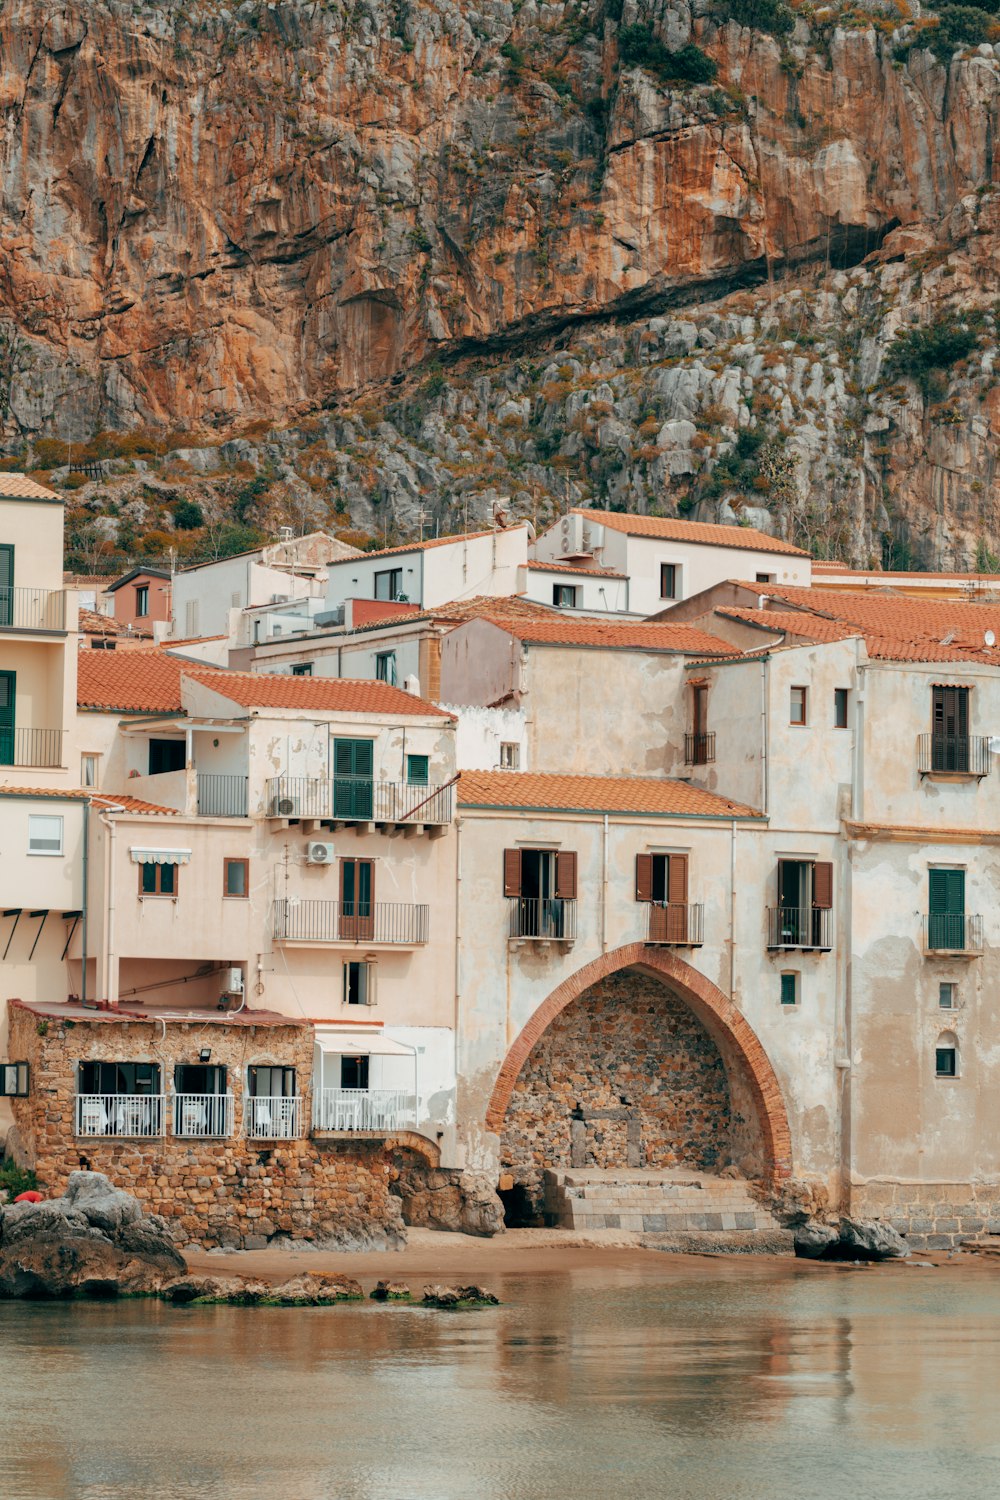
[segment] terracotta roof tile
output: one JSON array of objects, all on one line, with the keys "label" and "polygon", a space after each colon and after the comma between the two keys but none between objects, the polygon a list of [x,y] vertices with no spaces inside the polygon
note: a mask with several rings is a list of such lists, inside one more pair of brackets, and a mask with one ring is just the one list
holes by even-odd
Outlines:
[{"label": "terracotta roof tile", "polygon": [[178,810],[155,804],[125,794],[99,793],[89,789],[60,789],[14,786],[0,786],[0,796],[24,796],[83,802],[90,800],[94,806],[106,810],[115,806],[129,813],[160,816],[180,816]]},{"label": "terracotta roof tile", "polygon": [[462,533],[400,544],[370,552],[364,552],[350,558],[334,559],[332,564],[342,562],[356,562],[366,559],[383,557],[418,551],[423,551],[464,541],[512,532],[524,528],[524,522],[497,532],[492,529],[478,531],[471,533]]},{"label": "terracotta roof tile", "polygon": [[325,711],[452,719],[452,715],[429,702],[383,682],[372,680],[293,676],[284,674],[252,674],[215,670],[198,670],[189,664],[180,664],[184,679],[201,684],[240,706],[250,708],[299,709],[306,712]]},{"label": "terracotta roof tile", "polygon": [[78,707],[86,709],[142,713],[181,712],[180,679],[183,663],[154,647],[136,647],[124,652],[89,650],[79,652],[77,697]]},{"label": "terracotta roof tile", "polygon": [[615,570],[597,567],[589,567],[567,563],[535,560],[531,560],[527,564],[528,569],[533,570],[566,573],[582,576],[602,577],[623,580],[627,579],[628,575]]},{"label": "terracotta roof tile", "polygon": [[435,622],[460,624],[472,618],[552,619],[557,613],[553,608],[517,595],[505,596],[475,596],[466,600],[456,600],[428,609],[404,614],[393,614],[358,625],[352,633],[429,620]]},{"label": "terracotta roof tile", "polygon": [[637,622],[629,624],[561,615],[555,618],[526,621],[494,619],[494,623],[525,643],[593,647],[726,656],[740,655],[737,648],[704,630],[688,625]]},{"label": "terracotta roof tile", "polygon": [[762,816],[757,810],[681,781],[665,779],[562,775],[551,773],[535,773],[462,771],[458,785],[458,804],[467,807],[647,814],[659,816],[733,818]]},{"label": "terracotta roof tile", "polygon": [[790,633],[817,641],[833,641],[855,637],[862,633],[859,627],[799,611],[759,610],[726,606],[715,609],[717,615],[779,634]]},{"label": "terracotta roof tile", "polygon": [[63,498],[55,492],[39,484],[22,473],[2,472],[0,476],[0,498],[13,499],[34,499],[63,502]]},{"label": "terracotta roof tile", "polygon": [[583,516],[586,520],[629,535],[662,539],[688,543],[776,553],[806,558],[810,554],[785,541],[753,528],[687,521],[674,518],[575,508],[571,513]]}]

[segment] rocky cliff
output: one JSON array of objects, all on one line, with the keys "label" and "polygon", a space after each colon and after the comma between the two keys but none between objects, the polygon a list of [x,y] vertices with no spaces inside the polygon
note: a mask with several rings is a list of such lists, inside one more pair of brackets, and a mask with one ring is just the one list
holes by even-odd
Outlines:
[{"label": "rocky cliff", "polygon": [[[158,474],[80,489],[74,521],[83,545],[102,537],[126,553],[175,535],[176,493],[192,491],[210,524],[237,498],[241,523],[270,526],[276,513],[395,537],[418,522],[480,520],[499,494],[541,520],[568,499],[764,523],[822,552],[865,563],[997,567],[1000,538],[995,472],[1000,403],[993,381],[1000,189],[993,186],[1000,94],[1000,53],[982,11],[915,19],[902,0],[790,12],[777,0],[596,0],[550,5],[482,0],[290,0],[242,5],[9,0],[0,11],[0,412],[9,457],[50,470],[71,453],[38,438],[82,443],[103,429],[153,435],[141,461]],[[255,423],[239,451],[218,444]]]}]

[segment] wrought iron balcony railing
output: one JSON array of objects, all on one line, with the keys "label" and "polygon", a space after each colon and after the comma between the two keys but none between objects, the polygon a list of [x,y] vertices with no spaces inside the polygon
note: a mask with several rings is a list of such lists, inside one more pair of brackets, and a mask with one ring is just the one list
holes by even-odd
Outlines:
[{"label": "wrought iron balcony railing", "polygon": [[234,1096],[230,1094],[179,1094],[172,1097],[172,1132],[175,1137],[190,1139],[227,1138],[233,1136],[234,1124]]},{"label": "wrought iron balcony railing", "polygon": [[991,765],[990,740],[989,736],[971,735],[947,735],[926,733],[918,736],[918,770],[921,775],[954,773],[982,777],[989,774]]},{"label": "wrought iron balcony railing", "polygon": [[75,1132],[78,1137],[107,1137],[140,1138],[161,1137],[164,1133],[166,1110],[166,1096],[117,1094],[107,1095],[80,1095],[75,1099]]},{"label": "wrought iron balcony railing", "polygon": [[29,768],[56,768],[62,765],[62,731],[52,729],[21,728],[0,727],[0,766],[9,766]]},{"label": "wrought iron balcony railing", "polygon": [[269,779],[267,791],[267,814],[271,817],[349,822],[408,823],[415,825],[445,825],[452,820],[453,785],[430,785],[405,782],[382,781],[360,777],[337,777],[326,779],[281,776]]},{"label": "wrought iron balcony railing", "polygon": [[577,901],[572,898],[546,898],[508,897],[509,917],[508,936],[513,939],[571,942],[577,937]]},{"label": "wrought iron balcony railing", "polygon": [[826,951],[831,948],[832,912],[829,908],[806,907],[769,907],[767,911],[768,936],[767,945],[769,949],[809,949]]},{"label": "wrought iron balcony railing", "polygon": [[0,590],[0,630],[60,632],[65,630],[65,596],[63,592],[42,589],[2,586]]},{"label": "wrought iron balcony railing", "polygon": [[673,903],[647,902],[646,942],[650,944],[685,946],[702,946],[704,939],[704,909],[702,903]]},{"label": "wrought iron balcony railing", "polygon": [[244,1098],[243,1125],[244,1136],[253,1139],[294,1139],[301,1136],[302,1101],[301,1096],[248,1096]]},{"label": "wrought iron balcony railing", "polygon": [[313,1129],[319,1131],[358,1131],[371,1132],[388,1131],[412,1127],[413,1113],[407,1093],[399,1090],[368,1090],[333,1088],[320,1088],[313,1091]]},{"label": "wrought iron balcony railing", "polygon": [[244,818],[248,816],[248,778],[241,775],[197,772],[197,813],[201,816]]},{"label": "wrought iron balcony railing", "polygon": [[692,765],[703,765],[715,762],[715,732],[686,733],[684,737],[684,756],[685,764]]},{"label": "wrought iron balcony railing", "polygon": [[983,953],[983,917],[979,915],[951,914],[930,914],[923,917],[924,952],[929,953],[976,956]]},{"label": "wrought iron balcony railing", "polygon": [[427,943],[429,935],[429,906],[406,903],[385,903],[360,901],[306,900],[289,897],[274,902],[273,936],[275,940],[338,943],[357,942],[371,944],[413,946]]}]

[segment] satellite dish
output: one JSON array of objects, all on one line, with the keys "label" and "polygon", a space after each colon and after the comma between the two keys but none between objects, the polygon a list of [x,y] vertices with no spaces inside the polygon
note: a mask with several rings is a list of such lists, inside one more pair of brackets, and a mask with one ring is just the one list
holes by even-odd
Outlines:
[{"label": "satellite dish", "polygon": [[984,637],[984,642],[986,646],[992,648],[996,643],[996,633],[991,629],[985,632]]}]

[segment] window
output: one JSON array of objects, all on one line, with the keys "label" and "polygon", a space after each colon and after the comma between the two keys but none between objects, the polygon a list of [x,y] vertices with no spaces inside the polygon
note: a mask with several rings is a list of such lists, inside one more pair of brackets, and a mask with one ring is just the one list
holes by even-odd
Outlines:
[{"label": "window", "polygon": [[394,651],[378,652],[375,659],[376,667],[376,680],[395,686],[397,682],[396,661],[396,655]]},{"label": "window", "polygon": [[290,1067],[265,1065],[247,1067],[248,1092],[252,1098],[294,1098],[296,1094],[296,1070]]},{"label": "window", "polygon": [[517,848],[503,851],[503,894],[512,900],[510,936],[561,939],[574,938],[575,904],[577,893],[577,856],[575,851]]},{"label": "window", "polygon": [[409,754],[406,759],[407,781],[410,785],[428,786],[429,782],[429,757],[425,755]]},{"label": "window", "polygon": [[755,581],[758,583],[773,583],[775,580],[775,575],[773,574],[762,572],[757,572],[755,575]]},{"label": "window", "polygon": [[557,607],[575,608],[577,604],[577,590],[576,586],[561,584],[553,584],[553,605]]},{"label": "window", "polygon": [[313,663],[297,663],[292,665],[291,671],[291,675],[299,677],[311,677],[313,674]]},{"label": "window", "polygon": [[772,948],[813,948],[826,949],[830,947],[831,913],[833,902],[833,866],[831,862],[786,858],[778,860],[777,881],[777,906],[768,910],[769,929],[768,946]]},{"label": "window", "polygon": [[372,817],[374,801],[373,768],[373,741],[335,737],[334,742],[334,783],[333,790],[334,818],[338,820],[369,821]]},{"label": "window", "polygon": [[376,965],[370,962],[350,961],[343,964],[343,1003],[347,1005],[373,1006],[375,1002]]},{"label": "window", "polygon": [[14,570],[15,548],[9,544],[1,544],[0,549],[0,626],[11,626],[14,620]]},{"label": "window", "polygon": [[149,744],[148,775],[154,775],[183,770],[186,763],[186,753],[184,740],[175,740],[151,738]]},{"label": "window", "polygon": [[63,852],[63,830],[64,820],[62,816],[40,815],[29,815],[28,826],[29,837],[28,846],[28,854],[33,855],[61,856]]},{"label": "window", "polygon": [[935,1050],[935,1066],[936,1076],[940,1078],[957,1078],[957,1048],[951,1044],[947,1046],[938,1046]]},{"label": "window", "polygon": [[174,1091],[180,1095],[225,1095],[227,1091],[227,1070],[225,1066],[198,1064],[177,1064],[174,1069]]},{"label": "window", "polygon": [[[16,720],[16,673],[12,671],[0,671],[0,765],[13,765],[15,758]],[[2,608],[2,598],[0,598],[0,608]]]},{"label": "window", "polygon": [[650,903],[647,936],[649,942],[684,943],[697,934],[690,931],[691,915],[688,905],[688,873],[689,857],[686,853],[663,854],[656,853],[636,855],[635,892],[637,901]]},{"label": "window", "polygon": [[369,1089],[370,1059],[367,1055],[351,1056],[343,1055],[341,1059],[340,1073],[341,1071],[340,1085],[341,1089],[365,1090]]},{"label": "window", "polygon": [[685,763],[692,765],[706,765],[715,760],[714,745],[714,734],[709,733],[707,727],[708,685],[704,683],[692,684],[692,732],[685,735]]},{"label": "window", "polygon": [[962,951],[965,947],[965,869],[947,868],[931,868],[929,874],[928,948],[932,950]]},{"label": "window", "polygon": [[970,768],[969,715],[969,689],[959,687],[935,686],[932,691],[931,767],[933,771],[967,772]]},{"label": "window", "polygon": [[160,1091],[160,1067],[157,1063],[135,1062],[108,1062],[84,1061],[78,1065],[78,1092],[87,1095],[158,1095]]},{"label": "window", "polygon": [[374,860],[346,858],[340,860],[340,882],[341,904],[340,937],[344,941],[369,940],[373,939],[375,924],[374,891]]},{"label": "window", "polygon": [[100,756],[96,754],[84,753],[81,757],[81,785],[85,788],[96,788],[99,780],[99,768]]},{"label": "window", "polygon": [[245,858],[225,858],[224,863],[224,897],[246,898],[248,894],[249,878],[249,861]]},{"label": "window", "polygon": [[149,589],[148,585],[141,585],[136,587],[136,597],[135,612],[137,617],[143,617],[148,615],[149,611]]},{"label": "window", "polygon": [[799,996],[799,976],[796,972],[789,971],[780,973],[780,1002],[782,1006],[794,1006],[798,1004]]},{"label": "window", "polygon": [[848,728],[848,688],[835,688],[834,693],[834,727],[839,729]]},{"label": "window", "polygon": [[401,568],[376,572],[374,576],[374,599],[396,601],[403,592],[402,583],[403,576]]},{"label": "window", "polygon": [[520,745],[516,742],[500,742],[500,769],[517,770],[520,764]]},{"label": "window", "polygon": [[805,726],[807,722],[807,688],[803,686],[793,686],[790,690],[790,717],[789,721],[791,725]]},{"label": "window", "polygon": [[660,567],[660,598],[672,600],[678,598],[678,565],[664,562]]},{"label": "window", "polygon": [[178,893],[178,867],[172,863],[159,864],[151,862],[144,862],[139,865],[139,895],[144,896],[159,896],[176,897]]},{"label": "window", "polygon": [[191,638],[198,635],[199,627],[199,601],[193,600],[185,603],[185,636]]},{"label": "window", "polygon": [[29,1093],[29,1081],[30,1071],[28,1062],[16,1062],[12,1063],[0,1063],[0,1097],[27,1097]]},{"label": "window", "polygon": [[941,982],[939,986],[939,995],[938,1000],[939,1008],[943,1009],[952,1010],[956,1008],[957,992],[957,985],[953,982]]}]

